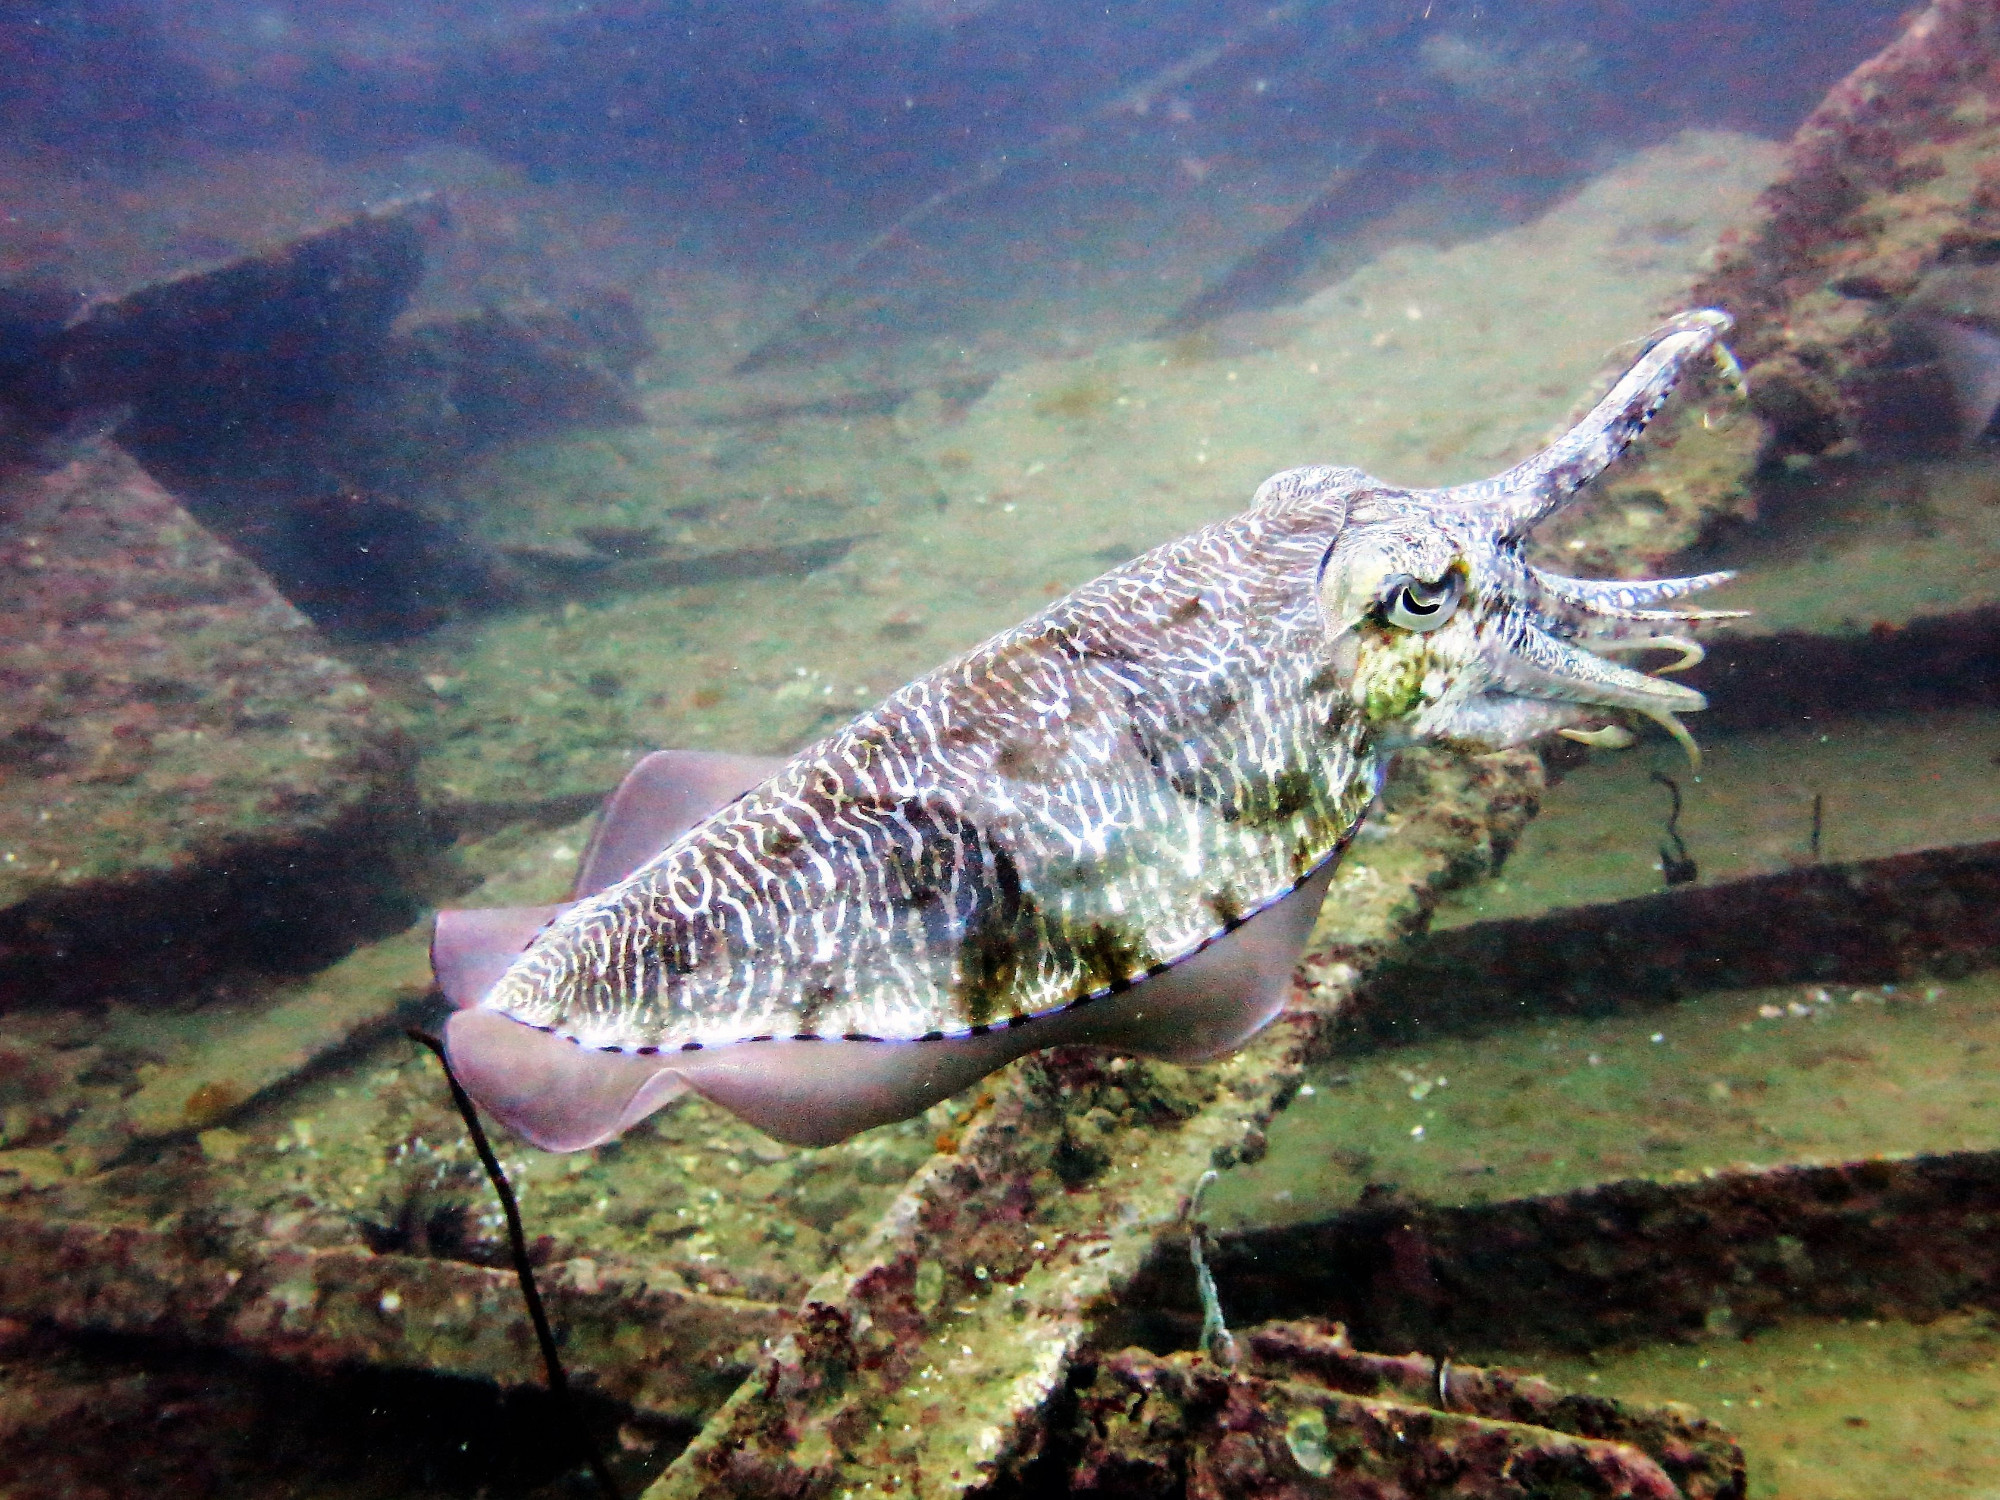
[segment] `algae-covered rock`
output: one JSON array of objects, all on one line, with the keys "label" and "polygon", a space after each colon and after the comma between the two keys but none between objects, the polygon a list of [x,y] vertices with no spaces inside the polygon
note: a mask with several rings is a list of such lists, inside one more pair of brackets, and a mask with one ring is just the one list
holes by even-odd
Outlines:
[{"label": "algae-covered rock", "polygon": [[1628,1407],[1605,1397],[1566,1395],[1540,1379],[1415,1355],[1395,1357],[1356,1352],[1337,1326],[1273,1323],[1243,1335],[1250,1357],[1231,1369],[1191,1353],[1158,1356],[1133,1348],[1099,1358],[1079,1396],[1070,1429],[1056,1438],[1046,1465],[1064,1470],[1071,1495],[1171,1499],[1449,1494],[1463,1497],[1604,1496],[1721,1500],[1746,1493],[1743,1454],[1726,1432],[1681,1406]]},{"label": "algae-covered rock", "polygon": [[220,544],[127,457],[104,451],[47,474],[21,470],[0,480],[0,890],[0,1006],[91,990],[115,976],[137,991],[175,991],[232,962],[295,970],[329,958],[383,918],[381,885],[405,826],[399,807],[409,768],[402,742],[362,680],[326,653],[321,639],[257,570]]},{"label": "algae-covered rock", "polygon": [[[1735,345],[1747,371],[1751,401],[1768,427],[1773,453],[1822,453],[1856,437],[1889,438],[1882,425],[1904,420],[1881,403],[1893,390],[1911,385],[1910,354],[1895,332],[1899,316],[1938,268],[1991,261],[2000,243],[2000,180],[1994,165],[2000,141],[2000,23],[1983,0],[1940,0],[1918,14],[1898,39],[1833,90],[1795,135],[1784,172],[1763,195],[1749,224],[1726,238],[1715,267],[1695,288],[1698,300],[1727,308],[1739,319]],[[1947,427],[1916,446],[1955,445],[1960,435]]]}]

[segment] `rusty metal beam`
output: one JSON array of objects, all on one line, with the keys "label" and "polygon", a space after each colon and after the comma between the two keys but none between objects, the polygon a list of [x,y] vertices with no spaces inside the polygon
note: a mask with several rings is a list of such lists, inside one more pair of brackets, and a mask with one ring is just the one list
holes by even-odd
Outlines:
[{"label": "rusty metal beam", "polygon": [[[1966,1152],[1719,1172],[1681,1183],[1630,1179],[1564,1193],[1450,1207],[1391,1195],[1328,1220],[1221,1236],[1211,1262],[1227,1306],[1242,1319],[1310,1316],[1341,1319],[1365,1343],[1378,1347],[1593,1348],[1693,1337],[1715,1328],[1752,1329],[1798,1315],[1925,1320],[1962,1306],[2000,1302],[2000,1249],[1991,1228],[2000,1215],[2000,1151]],[[1141,1300],[1191,1333],[1200,1317],[1173,1256],[1162,1252],[1136,1290]]]},{"label": "rusty metal beam", "polygon": [[[504,1386],[540,1384],[542,1371],[511,1272],[457,1262],[344,1249],[269,1247],[253,1250],[150,1227],[69,1222],[0,1212],[0,1314],[68,1329],[143,1335],[311,1365],[361,1364],[487,1379]],[[642,1277],[600,1275],[586,1263],[571,1262],[543,1279],[573,1382],[639,1410],[683,1422],[699,1422],[746,1373],[757,1345],[781,1329],[786,1314],[771,1305],[651,1288]]]},{"label": "rusty metal beam", "polygon": [[1246,1358],[1231,1370],[1188,1352],[1160,1358],[1133,1348],[1099,1359],[1049,1462],[1071,1495],[1180,1500],[1184,1495],[1433,1494],[1499,1500],[1545,1495],[1658,1497],[1662,1500],[1739,1500],[1746,1490],[1745,1456],[1727,1432],[1682,1407],[1627,1405],[1604,1397],[1566,1393],[1531,1375],[1356,1352],[1338,1327],[1280,1323],[1249,1330],[1242,1339]]}]

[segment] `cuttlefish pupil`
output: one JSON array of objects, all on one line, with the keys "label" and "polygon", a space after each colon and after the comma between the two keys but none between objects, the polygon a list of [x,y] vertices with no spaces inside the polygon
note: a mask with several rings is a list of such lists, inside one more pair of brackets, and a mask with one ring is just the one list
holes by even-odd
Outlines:
[{"label": "cuttlefish pupil", "polygon": [[664,751],[644,759],[608,801],[570,903],[555,909],[440,913],[432,954],[440,985],[459,1008],[445,1026],[451,1063],[475,1098],[533,1142],[561,1151],[603,1142],[689,1089],[782,1139],[817,1145],[917,1112],[1027,1051],[1076,1041],[1184,1062],[1229,1052],[1281,1011],[1333,870],[1380,786],[1384,758],[1406,744],[1490,751],[1563,730],[1609,744],[1617,713],[1649,718],[1693,748],[1677,716],[1705,706],[1700,694],[1601,655],[1661,647],[1699,656],[1686,632],[1714,614],[1667,604],[1728,576],[1594,583],[1544,573],[1522,557],[1529,533],[1625,451],[1693,362],[1719,348],[1727,316],[1698,310],[1667,323],[1589,416],[1545,451],[1488,481],[1439,490],[1407,490],[1340,467],[1290,469],[1264,482],[1248,510],[1136,558],[913,683],[788,761]]}]

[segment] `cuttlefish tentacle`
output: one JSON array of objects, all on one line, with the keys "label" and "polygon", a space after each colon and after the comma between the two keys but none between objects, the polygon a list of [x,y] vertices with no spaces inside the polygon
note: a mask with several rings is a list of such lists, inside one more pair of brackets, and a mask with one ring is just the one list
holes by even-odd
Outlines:
[{"label": "cuttlefish tentacle", "polygon": [[1676,715],[1703,710],[1708,705],[1704,694],[1615,664],[1531,626],[1521,631],[1518,643],[1497,668],[1507,689],[1522,696],[1628,709],[1655,721],[1680,743],[1697,769],[1700,764],[1700,750]]},{"label": "cuttlefish tentacle", "polygon": [[1699,642],[1689,637],[1672,634],[1660,634],[1642,637],[1607,641],[1597,645],[1593,648],[1600,652],[1642,652],[1656,650],[1675,650],[1681,653],[1679,659],[1671,663],[1655,666],[1651,670],[1654,675],[1685,671],[1701,663],[1706,657],[1706,648]]},{"label": "cuttlefish tentacle", "polygon": [[1494,750],[1562,730],[1608,745],[1625,731],[1599,723],[1606,709],[1648,716],[1699,756],[1678,716],[1704,707],[1701,694],[1594,655],[1660,648],[1699,654],[1686,632],[1711,612],[1650,609],[1722,578],[1594,584],[1537,573],[1521,556],[1528,532],[1629,447],[1687,369],[1716,347],[1730,320],[1707,310],[1673,319],[1573,432],[1493,480],[1441,490],[1404,489],[1340,467],[1295,468],[1268,479],[1247,511],[1134,559],[926,676],[777,767],[667,751],[644,762],[610,802],[572,903],[553,910],[439,918],[436,968],[458,1010],[444,1028],[452,1063],[471,1094],[538,1145],[568,1151],[609,1139],[678,1095],[693,1090],[778,1138],[819,1145],[920,1110],[1029,1050],[1076,1041],[1182,1061],[1229,1051],[1279,1012],[1337,862],[1381,787],[1385,759],[1403,744]]},{"label": "cuttlefish tentacle", "polygon": [[1700,651],[1684,633],[1688,628],[1747,617],[1747,612],[1714,610],[1690,607],[1654,609],[1586,605],[1568,597],[1545,592],[1535,595],[1536,609],[1567,639],[1578,640],[1594,650],[1649,649],[1656,643],[1694,652],[1692,661],[1683,661],[1682,668],[1701,659]]},{"label": "cuttlefish tentacle", "polygon": [[1747,617],[1747,611],[1726,611],[1687,607],[1663,609],[1637,607],[1626,601],[1672,599],[1727,581],[1733,574],[1716,573],[1635,586],[1619,584],[1592,584],[1529,570],[1537,608],[1558,627],[1556,633],[1601,655],[1675,650],[1678,660],[1652,669],[1654,675],[1686,671],[1706,659],[1706,648],[1686,632],[1688,628]]},{"label": "cuttlefish tentacle", "polygon": [[1644,430],[1684,374],[1691,358],[1714,349],[1733,323],[1728,315],[1712,308],[1685,312],[1654,332],[1632,367],[1576,426],[1538,454],[1494,478],[1438,492],[1452,502],[1484,508],[1501,520],[1501,536],[1519,541],[1562,506],[1588,481],[1610,466]]},{"label": "cuttlefish tentacle", "polygon": [[[1546,606],[1567,607],[1590,613],[1641,617],[1655,605],[1724,585],[1736,577],[1735,571],[1719,571],[1678,578],[1651,580],[1586,580],[1570,578],[1530,566],[1526,571],[1537,602]],[[1719,618],[1734,617],[1743,612],[1697,612]]]},{"label": "cuttlefish tentacle", "polygon": [[1508,689],[1528,696],[1610,707],[1621,707],[1649,713],[1657,709],[1675,712],[1698,712],[1707,706],[1700,692],[1629,669],[1531,627],[1518,648],[1500,667],[1500,676]]}]

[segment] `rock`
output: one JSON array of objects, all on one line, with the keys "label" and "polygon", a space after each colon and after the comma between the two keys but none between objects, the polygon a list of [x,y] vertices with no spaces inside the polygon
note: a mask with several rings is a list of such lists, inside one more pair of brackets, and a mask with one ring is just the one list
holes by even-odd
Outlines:
[{"label": "rock", "polygon": [[1305,1494],[1515,1497],[1549,1494],[1725,1500],[1745,1493],[1744,1455],[1727,1433],[1681,1408],[1623,1406],[1603,1397],[1565,1395],[1532,1376],[1353,1351],[1339,1326],[1280,1323],[1243,1334],[1249,1358],[1231,1370],[1193,1353],[1155,1356],[1134,1348],[1102,1357],[1079,1396],[1071,1430],[1055,1449],[1075,1496],[1286,1498]]},{"label": "rock", "polygon": [[221,545],[127,457],[105,449],[49,474],[21,470],[0,479],[0,1008],[91,993],[115,981],[126,992],[183,992],[213,971],[239,965],[294,972],[329,961],[357,939],[394,922],[393,882],[383,879],[408,831],[409,754],[376,700],[256,569]]},{"label": "rock", "polygon": [[1898,39],[1837,86],[1796,132],[1785,171],[1762,197],[1751,223],[1725,239],[1715,269],[1695,288],[1695,301],[1728,308],[1739,320],[1733,344],[1747,371],[1751,400],[1768,429],[1770,455],[1822,453],[1854,440],[1891,451],[1949,451],[1984,424],[1957,422],[1949,398],[1912,404],[1899,399],[1913,383],[1940,374],[1899,324],[1940,292],[1933,277],[1942,268],[1988,264],[2000,248],[2000,25],[1986,0],[1939,0],[1915,16]]},{"label": "rock", "polygon": [[265,571],[291,602],[324,627],[368,638],[414,633],[462,608],[506,605],[533,588],[480,538],[442,482],[469,456],[528,433],[640,421],[631,377],[653,350],[628,296],[604,290],[568,306],[508,306],[401,326],[445,217],[434,200],[395,202],[217,265],[190,269],[82,304],[54,288],[0,288],[0,450],[20,462],[63,461],[81,437],[112,434],[198,518]]}]

